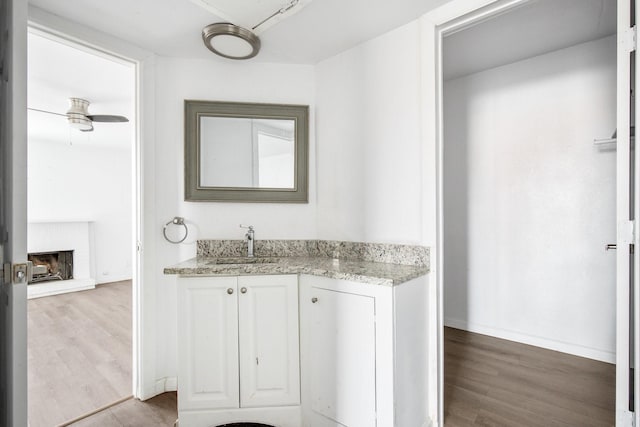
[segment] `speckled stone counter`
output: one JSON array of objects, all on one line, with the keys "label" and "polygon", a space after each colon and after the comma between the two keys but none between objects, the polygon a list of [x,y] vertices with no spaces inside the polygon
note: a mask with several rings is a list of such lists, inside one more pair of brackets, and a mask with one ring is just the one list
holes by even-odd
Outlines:
[{"label": "speckled stone counter", "polygon": [[242,256],[247,253],[242,240],[209,240],[198,242],[198,253],[197,257],[164,269],[164,274],[191,275],[218,275],[223,276],[285,274],[306,274],[386,286],[394,286],[429,273],[429,249],[421,246],[377,244],[349,242],[306,240],[265,240],[256,242],[256,257],[251,259]]}]

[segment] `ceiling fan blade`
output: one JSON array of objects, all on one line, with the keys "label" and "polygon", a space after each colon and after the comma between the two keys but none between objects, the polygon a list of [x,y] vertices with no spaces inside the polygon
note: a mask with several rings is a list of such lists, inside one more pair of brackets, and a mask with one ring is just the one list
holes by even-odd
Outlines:
[{"label": "ceiling fan blade", "polygon": [[35,111],[49,114],[56,115],[60,116],[67,117],[67,114],[58,113],[45,110],[37,109],[29,107],[26,109],[33,111]]},{"label": "ceiling fan blade", "polygon": [[87,115],[86,117],[94,122],[126,122],[130,121],[125,117],[123,116],[113,115]]}]

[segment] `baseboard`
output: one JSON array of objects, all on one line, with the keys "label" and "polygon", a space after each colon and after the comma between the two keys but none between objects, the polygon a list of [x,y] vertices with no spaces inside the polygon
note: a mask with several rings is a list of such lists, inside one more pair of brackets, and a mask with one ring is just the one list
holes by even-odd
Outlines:
[{"label": "baseboard", "polygon": [[155,383],[154,385],[141,388],[139,395],[135,396],[142,401],[148,400],[149,399],[161,393],[156,393]]},{"label": "baseboard", "polygon": [[604,362],[615,364],[615,352],[611,352],[559,341],[544,338],[507,330],[480,325],[457,319],[445,318],[444,325],[450,327],[490,336],[516,342],[548,349]]},{"label": "baseboard", "polygon": [[141,394],[138,398],[143,401],[147,400],[156,396],[163,393],[168,392],[177,391],[177,377],[167,377],[156,380],[154,384],[150,386],[143,388]]},{"label": "baseboard", "polygon": [[93,289],[95,288],[95,279],[68,279],[70,280],[52,281],[30,284],[27,287],[27,298],[31,299],[50,296],[67,293]]},{"label": "baseboard", "polygon": [[177,377],[166,377],[155,381],[155,395],[157,395],[166,392],[173,391],[177,391]]},{"label": "baseboard", "polygon": [[96,278],[96,283],[97,285],[104,284],[113,283],[122,281],[131,280],[133,275],[129,274],[125,274],[123,275],[104,276]]},{"label": "baseboard", "polygon": [[166,378],[165,387],[165,392],[177,391],[177,377],[168,377]]}]

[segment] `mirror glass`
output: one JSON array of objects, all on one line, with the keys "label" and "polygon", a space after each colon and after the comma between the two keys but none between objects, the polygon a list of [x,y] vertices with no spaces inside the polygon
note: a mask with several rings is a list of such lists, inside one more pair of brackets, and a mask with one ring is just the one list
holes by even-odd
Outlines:
[{"label": "mirror glass", "polygon": [[295,167],[295,121],[288,119],[262,119],[201,116],[200,121],[200,187],[276,188],[291,189],[295,187],[294,177]]},{"label": "mirror glass", "polygon": [[287,202],[306,203],[308,198],[308,106],[298,105],[239,103],[230,102],[185,100],[185,201]]}]

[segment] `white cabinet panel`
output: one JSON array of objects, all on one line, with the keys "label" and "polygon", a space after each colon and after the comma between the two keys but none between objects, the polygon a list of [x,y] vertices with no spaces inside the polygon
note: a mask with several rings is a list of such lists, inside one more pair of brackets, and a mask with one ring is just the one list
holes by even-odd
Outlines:
[{"label": "white cabinet panel", "polygon": [[179,409],[230,408],[237,408],[239,396],[238,373],[238,316],[236,295],[237,291],[237,278],[223,277],[221,278],[198,278],[180,279],[179,284],[178,343],[180,347],[178,377]]},{"label": "white cabinet panel", "polygon": [[308,275],[300,275],[300,303],[303,427],[408,427],[434,425],[428,409],[430,380],[435,385],[436,377],[428,372],[430,357],[428,339],[435,331],[435,324],[430,325],[427,318],[428,286],[427,276],[423,276],[393,287],[368,284]]},{"label": "white cabinet panel", "polygon": [[293,275],[263,276],[217,277],[180,277],[178,281],[178,412],[181,426],[206,427],[237,422],[257,422],[284,427],[301,427],[298,306],[298,277]]},{"label": "white cabinet panel", "polygon": [[298,306],[297,277],[288,275],[278,276],[242,276],[238,278],[239,326],[240,360],[240,406],[244,408],[253,407],[296,405],[300,404]]},{"label": "white cabinet panel", "polygon": [[359,295],[312,287],[311,292],[312,301],[310,309],[310,334],[308,338],[310,345],[311,406],[314,411],[342,425],[352,427],[376,427],[376,342],[375,319],[375,299],[370,296]]}]

